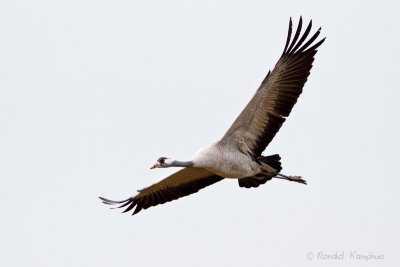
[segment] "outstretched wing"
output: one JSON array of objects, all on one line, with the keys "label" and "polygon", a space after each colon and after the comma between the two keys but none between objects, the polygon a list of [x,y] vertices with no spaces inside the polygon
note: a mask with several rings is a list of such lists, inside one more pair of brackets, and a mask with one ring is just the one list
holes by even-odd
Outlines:
[{"label": "outstretched wing", "polygon": [[120,205],[118,208],[126,207],[123,212],[127,212],[135,208],[132,215],[133,215],[144,209],[166,203],[194,193],[205,187],[220,181],[224,178],[209,172],[202,168],[185,168],[156,183],[143,189],[139,190],[137,195],[121,201],[115,201],[100,197],[103,203],[111,205]]},{"label": "outstretched wing", "polygon": [[325,38],[314,44],[313,43],[319,35],[321,28],[303,45],[311,30],[312,24],[312,20],[301,37],[302,21],[301,17],[293,39],[291,39],[292,29],[292,20],[290,19],[288,34],[286,44],[284,50],[273,71],[268,73],[253,97],[221,140],[227,142],[245,143],[253,156],[260,156],[261,154],[277,133],[296,102],[309,75],[317,48],[324,42]]}]

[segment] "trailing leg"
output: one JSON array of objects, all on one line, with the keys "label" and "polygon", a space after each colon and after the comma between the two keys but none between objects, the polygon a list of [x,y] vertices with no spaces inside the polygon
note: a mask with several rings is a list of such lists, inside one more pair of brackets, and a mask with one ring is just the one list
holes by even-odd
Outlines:
[{"label": "trailing leg", "polygon": [[272,178],[284,179],[290,181],[301,183],[306,185],[308,183],[300,176],[288,176],[281,173],[279,173],[274,177]]}]

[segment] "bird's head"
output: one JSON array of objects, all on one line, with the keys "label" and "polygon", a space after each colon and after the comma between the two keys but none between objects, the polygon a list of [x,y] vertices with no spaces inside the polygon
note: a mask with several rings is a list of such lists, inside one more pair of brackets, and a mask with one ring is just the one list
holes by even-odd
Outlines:
[{"label": "bird's head", "polygon": [[169,158],[165,157],[160,157],[157,161],[150,169],[159,168],[164,168],[171,167],[173,160]]}]

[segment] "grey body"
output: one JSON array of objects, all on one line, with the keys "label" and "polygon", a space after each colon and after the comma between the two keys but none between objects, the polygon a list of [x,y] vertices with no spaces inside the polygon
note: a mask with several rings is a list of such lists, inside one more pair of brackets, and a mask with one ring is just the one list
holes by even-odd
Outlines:
[{"label": "grey body", "polygon": [[218,142],[201,149],[194,156],[192,161],[194,167],[203,168],[224,178],[241,178],[254,176],[261,173],[261,165],[248,155],[243,153],[240,149],[238,145],[230,145],[226,142]]}]

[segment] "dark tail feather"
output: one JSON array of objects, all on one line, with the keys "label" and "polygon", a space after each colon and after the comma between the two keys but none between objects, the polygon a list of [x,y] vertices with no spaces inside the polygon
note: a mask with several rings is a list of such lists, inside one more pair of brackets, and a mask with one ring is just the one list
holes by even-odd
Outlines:
[{"label": "dark tail feather", "polygon": [[[249,177],[238,179],[239,186],[241,187],[250,188],[257,187],[262,184],[264,184],[268,181],[272,179],[272,176],[266,176],[262,177]],[[281,166],[280,157],[277,153],[273,155],[267,156],[261,156],[257,158],[258,161],[266,164],[280,172],[282,168]]]},{"label": "dark tail feather", "polygon": [[266,164],[275,169],[279,172],[282,170],[281,164],[280,159],[281,161],[281,158],[278,153],[273,155],[267,156],[261,156],[256,159],[261,162]]}]

